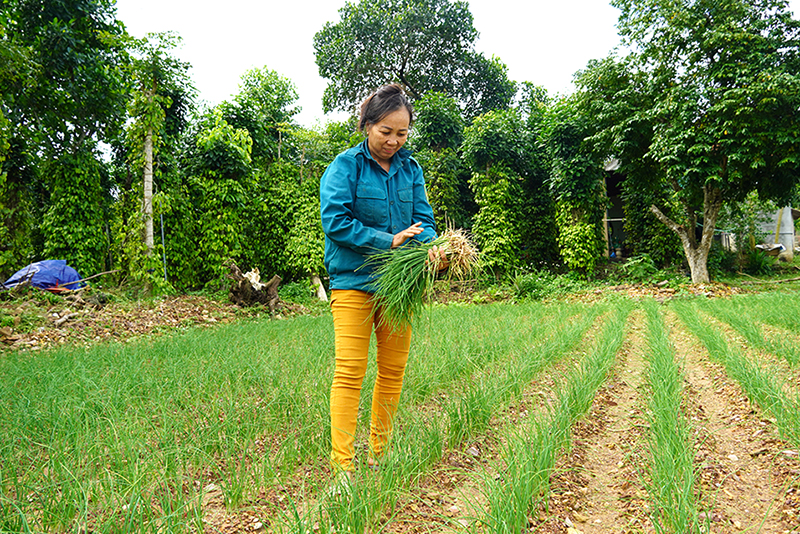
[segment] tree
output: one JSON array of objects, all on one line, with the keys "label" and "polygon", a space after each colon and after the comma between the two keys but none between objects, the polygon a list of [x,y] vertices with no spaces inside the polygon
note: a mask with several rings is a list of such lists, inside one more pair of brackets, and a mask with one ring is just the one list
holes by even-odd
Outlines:
[{"label": "tree", "polygon": [[125,115],[125,75],[123,67],[127,60],[125,49],[120,38],[125,32],[122,23],[116,20],[113,4],[107,0],[32,2],[17,0],[7,0],[6,4],[14,14],[15,24],[8,26],[8,34],[12,44],[25,50],[31,60],[37,65],[36,78],[25,83],[17,97],[11,102],[9,118],[18,126],[18,131],[36,139],[49,156],[57,156],[65,152],[75,153],[101,139],[107,139],[120,129]]},{"label": "tree", "polygon": [[463,103],[465,117],[473,118],[490,111],[507,109],[511,103],[518,89],[517,84],[508,78],[508,67],[497,57],[486,58],[483,54],[472,54],[467,57],[460,80],[456,88],[456,92],[460,97]]},{"label": "tree", "polygon": [[294,116],[302,110],[295,105],[299,97],[294,82],[265,67],[248,70],[241,76],[240,91],[234,98],[234,102],[224,102],[219,106],[224,118],[232,127],[248,130],[253,141],[252,155],[254,162],[266,165],[273,161],[281,158],[281,152],[285,154],[283,132],[291,126]]},{"label": "tree", "polygon": [[212,286],[223,282],[229,261],[239,262],[245,256],[244,249],[247,245],[242,229],[246,222],[245,215],[248,203],[255,197],[255,182],[251,161],[252,140],[247,130],[235,128],[226,122],[218,109],[200,125],[200,129],[196,136],[189,168],[190,175],[188,180],[196,219],[193,223],[196,234],[188,237],[199,252],[199,263],[196,268],[196,281],[205,281]]},{"label": "tree", "polygon": [[144,225],[143,238],[146,255],[151,257],[154,249],[153,226],[153,193],[154,157],[162,141],[166,124],[166,108],[172,107],[173,101],[168,95],[175,91],[186,91],[190,86],[187,74],[189,65],[172,57],[170,51],[180,44],[180,36],[169,32],[157,34],[148,34],[143,40],[133,40],[131,48],[133,53],[132,70],[135,84],[129,110],[134,120],[128,131],[128,138],[133,147],[130,153],[134,168],[141,168],[143,188],[141,210]]},{"label": "tree", "polygon": [[458,103],[455,99],[439,92],[429,92],[418,100],[415,106],[416,118],[414,123],[412,141],[415,159],[421,164],[424,170],[428,198],[434,212],[437,227],[441,229],[450,226],[465,228],[471,225],[469,211],[465,205],[471,201],[472,194],[469,190],[470,171],[457,152],[463,138],[464,122]]},{"label": "tree", "polygon": [[524,215],[522,211],[523,199],[522,191],[523,175],[527,169],[525,130],[520,116],[515,109],[503,111],[492,111],[476,118],[470,126],[465,129],[462,150],[464,158],[473,171],[469,182],[479,209],[475,216],[472,231],[482,252],[483,268],[499,277],[508,274],[520,265],[522,238],[520,228]]},{"label": "tree", "polygon": [[352,112],[371,91],[386,83],[399,82],[414,101],[432,90],[443,92],[458,99],[466,109],[470,118],[485,111],[507,107],[514,93],[513,83],[507,79],[505,66],[496,58],[488,60],[474,50],[474,43],[478,35],[467,2],[444,0],[362,0],[357,3],[348,3],[339,10],[340,22],[329,22],[314,37],[316,60],[321,76],[330,80],[323,97],[323,106],[326,112],[336,110]]},{"label": "tree", "polygon": [[17,167],[20,154],[12,123],[6,116],[17,94],[21,92],[27,80],[35,79],[36,64],[32,62],[27,49],[12,43],[8,36],[8,27],[12,19],[10,11],[0,11],[0,222],[0,279],[4,279],[28,259],[31,253],[30,230],[31,223],[30,200],[26,184],[29,180],[22,179],[21,173],[9,172],[9,168]]},{"label": "tree", "polygon": [[584,140],[591,132],[592,125],[586,116],[580,113],[572,99],[567,98],[551,106],[546,121],[547,126],[546,141],[550,152],[551,166],[548,182],[556,210],[556,223],[558,227],[557,241],[560,254],[569,268],[587,275],[592,273],[603,252],[601,218],[606,198],[602,186],[602,165]]},{"label": "tree", "polygon": [[10,122],[8,165],[4,165],[8,184],[24,184],[31,208],[30,220],[43,222],[29,230],[34,244],[33,256],[57,254],[69,260],[84,274],[98,269],[104,261],[105,221],[111,197],[108,191],[108,175],[99,160],[98,141],[111,139],[120,131],[125,118],[126,74],[123,68],[128,58],[119,38],[124,34],[123,24],[116,20],[113,4],[107,0],[33,2],[20,0],[6,0],[3,8],[13,22],[5,27],[6,37],[1,48],[20,52],[31,67],[26,77],[14,76],[10,99],[3,89],[3,113]]},{"label": "tree", "polygon": [[427,149],[440,150],[448,148],[455,149],[461,144],[465,125],[461,112],[455,99],[440,92],[429,92],[418,100],[415,106],[416,118],[413,128],[414,132],[413,139],[414,146],[419,149]]},{"label": "tree", "polygon": [[800,139],[795,135],[800,125],[796,111],[800,105],[800,22],[793,20],[785,0],[698,0],[675,2],[668,0],[612,0],[612,4],[622,10],[618,27],[631,52],[625,59],[594,63],[578,77],[578,85],[602,127],[595,139],[621,161],[628,180],[646,181],[670,193],[664,202],[650,205],[650,211],[679,237],[695,283],[708,282],[707,260],[722,203],[739,201],[755,190],[761,198],[785,203],[800,178]]}]

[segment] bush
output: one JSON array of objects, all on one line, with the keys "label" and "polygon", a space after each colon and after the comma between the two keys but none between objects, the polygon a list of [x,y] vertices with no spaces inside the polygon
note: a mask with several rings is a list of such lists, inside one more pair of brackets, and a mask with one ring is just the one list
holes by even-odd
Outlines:
[{"label": "bush", "polygon": [[710,276],[717,277],[736,272],[739,266],[739,261],[737,253],[725,249],[716,239],[712,244],[707,261],[707,266]]},{"label": "bush", "polygon": [[775,263],[775,259],[762,251],[757,249],[755,249],[745,255],[746,262],[745,267],[745,272],[754,275],[766,275],[770,274],[774,271]]},{"label": "bush", "polygon": [[642,282],[652,278],[658,271],[654,261],[649,254],[644,253],[630,258],[622,267],[628,277],[632,278],[635,281]]},{"label": "bush", "polygon": [[310,302],[315,299],[315,289],[308,279],[300,281],[283,284],[278,287],[279,298],[283,301],[304,304]]},{"label": "bush", "polygon": [[538,300],[571,294],[582,290],[586,288],[586,284],[580,280],[577,273],[569,273],[565,275],[557,275],[545,270],[534,270],[530,272],[516,274],[513,280],[512,284],[515,294],[518,299],[525,299]]}]

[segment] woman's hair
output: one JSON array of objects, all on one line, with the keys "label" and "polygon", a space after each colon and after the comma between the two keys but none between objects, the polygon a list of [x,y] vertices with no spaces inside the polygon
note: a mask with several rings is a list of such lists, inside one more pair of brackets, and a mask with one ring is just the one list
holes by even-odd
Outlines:
[{"label": "woman's hair", "polygon": [[412,125],[414,116],[413,108],[405,93],[399,84],[389,84],[381,87],[366,99],[361,106],[361,110],[359,127],[359,131],[363,131],[367,124],[375,124],[391,113],[400,109],[405,108],[409,114],[409,125]]}]

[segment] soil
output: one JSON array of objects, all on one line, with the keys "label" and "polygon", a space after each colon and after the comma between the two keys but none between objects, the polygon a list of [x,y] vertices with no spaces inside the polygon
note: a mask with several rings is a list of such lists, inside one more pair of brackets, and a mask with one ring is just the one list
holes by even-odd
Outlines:
[{"label": "soil", "polygon": [[279,319],[309,312],[304,306],[281,302],[275,314],[270,314],[268,309],[262,306],[244,308],[231,303],[200,296],[172,296],[132,302],[102,291],[91,289],[56,295],[34,288],[28,288],[20,293],[0,292],[0,317],[5,325],[0,328],[0,352],[7,350],[35,351],[65,344],[83,346],[104,342],[129,342],[145,336],[149,337],[171,333],[191,327],[211,327],[251,317],[268,316]]},{"label": "soil", "polygon": [[[703,347],[672,314],[666,314],[667,324],[685,380],[685,406],[694,432],[702,514],[698,532],[719,534],[744,532],[770,534],[800,533],[800,465],[797,448],[782,440],[770,419],[749,403],[745,395],[708,356]],[[645,319],[640,311],[629,317],[625,341],[611,378],[599,392],[588,415],[574,429],[574,446],[561,460],[551,482],[553,491],[548,507],[531,518],[529,532],[582,534],[607,533],[632,534],[656,532],[649,516],[645,469],[647,453],[645,412],[646,402],[644,347]],[[99,291],[90,290],[68,296],[44,297],[36,294],[0,300],[0,350],[34,351],[63,344],[82,345],[113,341],[125,342],[144,336],[161,335],[189,327],[212,327],[269,312],[262,309],[243,309],[228,303],[197,296],[170,297],[135,303],[115,300]],[[513,424],[547,403],[546,393],[560,372],[557,366],[531,384],[522,400],[494,420],[492,428],[479,439],[445,455],[441,463],[425,477],[412,483],[391,514],[385,517],[379,531],[397,534],[479,532],[472,518],[477,513],[466,504],[481,505],[481,478],[500,453],[502,427]],[[309,489],[326,483],[331,475],[322,459],[318,465],[301,467],[294,478],[277,487],[267,489],[237,510],[227,510],[218,487],[206,486],[203,501],[205,533],[270,532],[269,515],[290,501],[313,507]],[[611,290],[634,298],[653,297],[661,301],[689,294],[724,297],[741,291],[721,284],[682,290],[653,286],[619,286]],[[298,305],[285,305],[275,319],[308,312]],[[573,298],[585,301],[597,300],[604,295],[592,291]]]}]

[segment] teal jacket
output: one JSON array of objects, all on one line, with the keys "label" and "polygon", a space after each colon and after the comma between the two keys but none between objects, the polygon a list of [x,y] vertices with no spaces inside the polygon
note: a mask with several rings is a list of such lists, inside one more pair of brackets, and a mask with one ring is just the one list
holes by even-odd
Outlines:
[{"label": "teal jacket", "polygon": [[424,232],[413,238],[427,243],[436,237],[434,215],[427,198],[422,169],[407,149],[402,148],[393,156],[388,174],[372,157],[365,141],[338,155],[325,171],[320,182],[321,219],[325,237],[325,265],[330,277],[330,289],[353,289],[374,292],[374,264],[365,264],[369,255],[390,249],[394,234],[420,221]]}]

